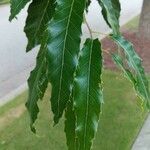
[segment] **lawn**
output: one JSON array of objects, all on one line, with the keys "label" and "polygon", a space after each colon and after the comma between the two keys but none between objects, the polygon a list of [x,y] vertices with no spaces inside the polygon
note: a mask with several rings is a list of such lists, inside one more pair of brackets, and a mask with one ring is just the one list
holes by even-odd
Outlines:
[{"label": "lawn", "polygon": [[[110,71],[105,71],[103,76],[104,84],[104,93],[105,103],[103,107],[103,113],[101,114],[99,126],[98,130],[94,144],[93,150],[130,150],[133,143],[147,115],[147,112],[142,110],[140,105],[140,101],[135,95],[134,91],[131,86],[129,82],[119,73],[114,73]],[[0,150],[67,150],[65,143],[65,139],[64,128],[63,124],[64,120],[62,119],[59,125],[53,128],[53,123],[52,121],[53,115],[49,113],[50,109],[49,96],[50,90],[48,90],[45,95],[44,100],[39,102],[39,104],[41,111],[39,115],[38,121],[36,122],[37,136],[30,132],[29,125],[29,118],[28,114],[23,105],[27,98],[27,92],[24,93],[16,98],[15,100],[0,108]],[[15,115],[19,113],[21,115]]]},{"label": "lawn", "polygon": [[8,0],[0,0],[0,5],[3,4],[8,3],[10,1]]},{"label": "lawn", "polygon": [[139,15],[135,17],[130,21],[120,28],[123,30],[126,30],[134,32],[138,31],[138,28],[140,16]]}]

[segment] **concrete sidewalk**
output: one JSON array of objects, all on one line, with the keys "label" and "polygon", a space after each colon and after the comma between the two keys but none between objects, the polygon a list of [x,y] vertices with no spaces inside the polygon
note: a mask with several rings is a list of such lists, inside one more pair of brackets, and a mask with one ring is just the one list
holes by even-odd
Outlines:
[{"label": "concrete sidewalk", "polygon": [[149,115],[144,124],[135,142],[133,145],[132,150],[150,150],[150,115]]}]

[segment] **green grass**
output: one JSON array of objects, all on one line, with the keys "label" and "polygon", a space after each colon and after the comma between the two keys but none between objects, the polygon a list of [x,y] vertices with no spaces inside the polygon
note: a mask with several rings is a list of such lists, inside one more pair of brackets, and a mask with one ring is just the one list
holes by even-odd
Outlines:
[{"label": "green grass", "polygon": [[0,5],[4,4],[9,3],[9,0],[0,0]]},{"label": "green grass", "polygon": [[139,15],[135,17],[133,19],[127,23],[122,27],[120,27],[124,30],[128,30],[133,32],[134,31],[138,31],[138,27],[140,16]]},{"label": "green grass", "polygon": [[[104,93],[105,103],[103,107],[103,113],[101,114],[99,126],[95,141],[94,142],[93,150],[130,150],[131,146],[139,131],[147,115],[147,112],[143,111],[140,106],[140,101],[136,98],[135,94],[127,80],[122,77],[119,73],[113,73],[110,71],[105,71],[103,76],[104,82]],[[49,113],[50,111],[49,95],[50,89],[46,93],[44,100],[39,102],[40,109],[41,109],[36,125],[37,131],[37,136],[30,132],[29,125],[29,117],[27,112],[25,111],[19,118],[15,119],[10,123],[6,124],[4,128],[0,130],[0,150],[66,150],[64,128],[63,124],[64,120],[63,119],[59,122],[61,123],[54,128],[52,120],[53,116]],[[13,101],[1,108],[0,109],[0,118],[2,117],[11,109],[18,106],[26,101],[27,93],[24,93],[18,97]]]},{"label": "green grass", "polygon": [[13,108],[23,103],[24,102],[24,98],[26,98],[27,92],[23,92],[23,93],[16,97],[15,100],[13,100],[6,104],[2,107],[0,107],[0,115],[1,117],[4,113],[12,108]]}]

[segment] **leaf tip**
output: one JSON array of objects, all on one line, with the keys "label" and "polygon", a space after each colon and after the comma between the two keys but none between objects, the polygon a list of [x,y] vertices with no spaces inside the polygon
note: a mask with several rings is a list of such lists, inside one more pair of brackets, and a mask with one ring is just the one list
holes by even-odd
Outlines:
[{"label": "leaf tip", "polygon": [[59,121],[59,117],[55,116],[54,117],[54,125],[52,126],[56,126],[57,125]]},{"label": "leaf tip", "polygon": [[9,16],[9,20],[11,23],[14,18],[17,19],[17,18],[12,16],[12,15]]},{"label": "leaf tip", "polygon": [[30,124],[30,128],[33,133],[36,134],[36,130],[34,126],[32,125],[34,124]]}]

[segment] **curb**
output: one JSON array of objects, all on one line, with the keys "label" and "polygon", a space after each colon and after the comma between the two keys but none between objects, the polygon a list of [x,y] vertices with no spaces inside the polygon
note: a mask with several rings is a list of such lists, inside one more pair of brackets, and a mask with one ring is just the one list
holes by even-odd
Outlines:
[{"label": "curb", "polygon": [[23,84],[15,89],[16,90],[13,90],[8,94],[6,96],[2,97],[0,103],[0,107],[11,101],[17,96],[21,93],[25,91],[26,89],[27,91],[27,83],[25,83]]}]

